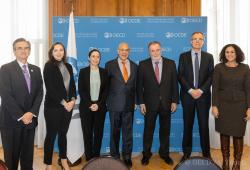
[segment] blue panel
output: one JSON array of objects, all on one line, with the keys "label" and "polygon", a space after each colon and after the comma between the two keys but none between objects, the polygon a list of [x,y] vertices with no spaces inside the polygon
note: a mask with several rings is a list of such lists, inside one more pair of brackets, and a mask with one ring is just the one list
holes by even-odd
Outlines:
[{"label": "blue panel", "polygon": [[[88,65],[87,55],[89,50],[92,48],[98,48],[102,54],[101,65],[103,68],[107,61],[117,57],[117,47],[120,42],[124,41],[128,43],[131,49],[130,58],[137,63],[142,60],[148,57],[147,45],[151,41],[155,40],[161,42],[163,50],[163,56],[175,60],[177,66],[180,53],[181,53],[190,49],[190,38],[193,32],[198,31],[203,32],[206,37],[207,31],[207,17],[74,17],[75,21],[78,61],[77,60],[78,69],[82,68]],[[179,104],[177,112],[172,115],[170,142],[170,151],[182,151],[181,145],[182,141],[183,126],[182,113],[182,109]],[[53,42],[58,41],[64,43],[67,47],[68,25],[69,17],[53,17]],[[142,143],[144,119],[138,110],[135,112],[133,133],[134,137],[134,143],[133,152],[142,152]],[[108,115],[107,113],[102,148],[103,153],[109,152],[109,131],[110,127]],[[193,133],[193,151],[200,151],[199,136],[196,117]],[[158,134],[159,130],[159,124],[157,122],[152,149],[153,152],[158,152],[159,144],[159,138]],[[203,49],[206,52],[206,40]]]}]

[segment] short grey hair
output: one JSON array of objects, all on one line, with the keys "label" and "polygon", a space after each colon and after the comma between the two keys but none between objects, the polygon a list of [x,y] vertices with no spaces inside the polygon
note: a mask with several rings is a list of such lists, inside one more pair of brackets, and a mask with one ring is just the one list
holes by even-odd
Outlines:
[{"label": "short grey hair", "polygon": [[13,49],[15,52],[16,48],[16,44],[19,42],[26,42],[28,45],[30,49],[31,47],[31,45],[29,41],[24,38],[20,38],[16,39],[13,43]]}]

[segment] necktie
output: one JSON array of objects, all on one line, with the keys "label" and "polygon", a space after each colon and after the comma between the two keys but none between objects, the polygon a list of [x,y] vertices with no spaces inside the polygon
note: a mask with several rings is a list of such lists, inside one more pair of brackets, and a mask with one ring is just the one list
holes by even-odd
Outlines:
[{"label": "necktie", "polygon": [[157,62],[159,61],[155,62],[155,75],[158,83],[160,84],[160,78],[159,65],[158,67],[159,62]]},{"label": "necktie", "polygon": [[23,73],[25,78],[29,93],[30,93],[31,82],[29,74],[27,69],[27,65],[23,65]]},{"label": "necktie", "polygon": [[194,69],[195,77],[195,88],[198,88],[199,76],[199,62],[198,53],[195,53],[195,65]]},{"label": "necktie", "polygon": [[122,63],[123,65],[123,69],[122,67],[123,71],[123,78],[126,83],[128,80],[128,72],[126,67],[126,63],[124,60]]}]

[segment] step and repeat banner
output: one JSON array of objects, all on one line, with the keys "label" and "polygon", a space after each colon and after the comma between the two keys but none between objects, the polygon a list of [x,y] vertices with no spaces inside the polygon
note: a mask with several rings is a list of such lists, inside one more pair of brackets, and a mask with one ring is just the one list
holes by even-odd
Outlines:
[{"label": "step and repeat banner", "polygon": [[[132,60],[138,64],[140,60],[145,59],[149,57],[147,46],[150,41],[159,41],[162,45],[162,55],[175,61],[178,67],[179,54],[190,49],[190,38],[193,32],[198,31],[203,32],[206,36],[207,30],[207,17],[74,17],[76,35],[77,59],[78,73],[81,68],[88,66],[88,52],[94,48],[98,48],[102,53],[100,66],[103,68],[106,62],[117,57],[117,50],[119,42],[126,42],[130,45],[131,52],[129,56],[131,60]],[[176,112],[172,116],[170,142],[170,151],[177,152],[182,152],[182,146],[183,124],[182,115],[182,108],[180,103]],[[67,48],[67,43],[69,23],[69,17],[53,17],[53,42],[62,42]],[[144,119],[139,110],[138,107],[134,114],[133,137],[133,152],[141,152],[143,148],[142,147]],[[101,153],[109,153],[110,124],[109,119],[109,115],[107,112]],[[199,135],[196,118],[193,133],[193,151],[200,151]],[[159,124],[157,119],[157,125],[155,130],[154,139],[152,147],[152,152],[158,152],[159,146]],[[72,119],[80,119],[79,115],[79,111],[75,111]],[[79,128],[74,131],[70,131],[67,133],[76,133],[78,130],[81,134],[81,128]],[[206,42],[205,40],[204,49],[206,52]]]}]

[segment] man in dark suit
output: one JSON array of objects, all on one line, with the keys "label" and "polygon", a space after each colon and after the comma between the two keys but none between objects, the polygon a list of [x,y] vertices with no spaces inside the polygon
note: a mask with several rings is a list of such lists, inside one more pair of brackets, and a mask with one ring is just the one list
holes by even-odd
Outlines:
[{"label": "man in dark suit", "polygon": [[119,148],[120,134],[120,130],[122,130],[122,156],[125,163],[127,165],[130,167],[132,166],[131,155],[132,154],[133,138],[132,134],[133,130],[133,120],[134,112],[136,101],[136,88],[137,66],[135,63],[128,59],[130,50],[128,44],[123,42],[119,44],[118,49],[118,56],[117,58],[106,63],[105,67],[107,71],[109,84],[108,91],[107,106],[110,116],[111,127],[110,142],[110,150],[111,156],[116,158],[120,158]]},{"label": "man in dark suit", "polygon": [[211,101],[211,94],[210,89],[212,81],[212,76],[214,65],[213,56],[207,52],[201,51],[201,49],[204,43],[204,37],[203,33],[199,32],[193,32],[191,40],[192,50],[188,51],[181,54],[179,59],[178,74],[178,78],[181,86],[181,90],[180,94],[183,111],[184,130],[183,135],[183,140],[182,145],[184,154],[181,161],[182,161],[190,157],[192,150],[192,133],[195,115],[195,111],[197,112],[197,116],[198,120],[200,137],[200,143],[202,150],[203,156],[210,158],[209,128],[208,125],[209,112]]},{"label": "man in dark suit", "polygon": [[19,158],[20,160],[21,170],[32,170],[33,160],[34,140],[35,128],[37,125],[37,120],[39,109],[43,96],[43,85],[42,78],[40,70],[37,66],[27,63],[27,60],[30,53],[30,42],[22,38],[16,39],[13,44],[13,50],[16,57],[16,60],[2,66],[0,70],[0,81],[2,104],[0,110],[0,123],[1,135],[4,153],[4,158],[6,163],[9,170],[17,170],[18,168]]},{"label": "man in dark suit", "polygon": [[159,115],[159,120],[160,128],[159,132],[160,142],[159,154],[162,159],[169,165],[173,165],[173,162],[169,155],[169,141],[171,117],[171,113],[175,112],[177,107],[178,99],[178,86],[176,66],[173,60],[162,57],[161,52],[161,45],[158,41],[149,42],[148,49],[151,58],[149,58],[140,62],[138,70],[138,85],[137,83],[139,100],[141,111],[144,116],[144,123],[143,146],[143,157],[141,161],[142,165],[147,165],[152,154],[151,149],[153,139],[153,135],[157,116]]}]

